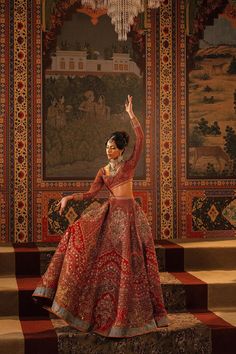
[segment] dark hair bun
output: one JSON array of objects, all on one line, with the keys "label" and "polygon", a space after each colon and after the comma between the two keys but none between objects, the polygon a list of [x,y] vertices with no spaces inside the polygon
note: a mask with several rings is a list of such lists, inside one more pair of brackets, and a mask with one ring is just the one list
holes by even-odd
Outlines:
[{"label": "dark hair bun", "polygon": [[125,146],[127,146],[129,142],[129,134],[127,132],[123,131],[120,132],[120,133],[124,141]]},{"label": "dark hair bun", "polygon": [[112,133],[110,137],[107,141],[111,139],[115,142],[118,149],[122,150],[128,145],[129,141],[129,134],[127,132],[123,131],[117,131],[113,133]]}]

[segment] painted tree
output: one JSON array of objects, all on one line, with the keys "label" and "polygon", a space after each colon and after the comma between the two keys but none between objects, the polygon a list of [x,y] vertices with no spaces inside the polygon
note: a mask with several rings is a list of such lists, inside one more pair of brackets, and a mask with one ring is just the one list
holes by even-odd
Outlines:
[{"label": "painted tree", "polygon": [[224,136],[225,142],[224,146],[225,150],[226,151],[233,162],[233,174],[235,174],[236,172],[236,136],[235,132],[233,128],[229,126],[227,126],[226,129],[226,136]]}]

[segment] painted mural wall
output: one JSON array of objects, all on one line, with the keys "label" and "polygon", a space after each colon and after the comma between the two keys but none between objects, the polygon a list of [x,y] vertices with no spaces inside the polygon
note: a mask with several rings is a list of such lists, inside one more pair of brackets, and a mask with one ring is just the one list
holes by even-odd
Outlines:
[{"label": "painted mural wall", "polygon": [[[123,129],[131,133],[131,145],[127,157],[132,149],[133,137],[123,106],[126,95],[130,92],[135,98],[135,107],[145,132],[145,147],[135,178],[135,197],[144,209],[152,226],[155,239],[222,237],[234,236],[236,224],[235,172],[236,166],[236,142],[235,29],[236,6],[232,0],[203,1],[199,0],[165,0],[158,11],[148,11],[145,24],[141,18],[137,20],[127,43],[118,43],[113,29],[105,12],[93,13],[81,8],[77,0],[45,0],[16,0],[9,2],[0,0],[1,31],[0,36],[1,95],[0,132],[0,242],[57,242],[67,227],[90,205],[91,201],[70,203],[63,217],[59,217],[56,204],[62,195],[80,190],[87,190],[98,168],[105,163],[104,141],[112,130]],[[91,203],[102,203],[107,196],[104,192]]]},{"label": "painted mural wall", "polygon": [[[56,39],[56,50],[51,53],[49,64],[44,66],[43,104],[44,130],[44,173],[45,179],[93,179],[100,167],[106,164],[104,144],[110,133],[117,130],[125,130],[133,137],[129,119],[124,109],[124,103],[128,94],[133,95],[136,113],[145,129],[144,112],[145,91],[144,68],[140,68],[136,63],[131,38],[126,42],[118,42],[117,37],[109,17],[105,14],[97,18],[96,25],[91,22],[90,12],[86,13],[78,8],[71,15],[71,19],[65,21]],[[144,158],[143,157],[135,175],[140,178],[145,178]],[[126,152],[126,156],[130,155],[133,142],[133,138],[129,148]]]},{"label": "painted mural wall", "polygon": [[[192,0],[180,2],[180,16],[178,29],[181,33],[181,24],[185,23],[185,39],[180,37],[179,41],[185,50],[186,71],[182,73],[179,83],[179,92],[184,94],[186,101],[185,108],[182,103],[178,109],[182,119],[182,130],[179,129],[179,136],[187,142],[186,147],[179,149],[184,161],[178,160],[181,166],[181,186],[179,211],[182,216],[182,222],[180,226],[180,234],[185,233],[190,237],[226,237],[235,235],[235,208],[236,204],[234,187],[236,175],[235,164],[236,100],[235,68],[236,28],[235,24],[236,14],[236,5],[234,1],[197,1]],[[182,63],[184,59],[179,51],[178,56],[179,62]],[[186,81],[185,92],[181,86]],[[181,71],[181,63],[178,69]]]}]

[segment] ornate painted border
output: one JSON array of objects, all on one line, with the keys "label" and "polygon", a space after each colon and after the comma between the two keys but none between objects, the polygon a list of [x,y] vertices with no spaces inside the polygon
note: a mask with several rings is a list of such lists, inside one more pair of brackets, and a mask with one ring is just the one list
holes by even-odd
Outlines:
[{"label": "ornate painted border", "polygon": [[[147,196],[148,204],[147,210],[143,204],[144,209],[147,214],[148,220],[152,227],[153,235],[154,239],[156,239],[157,235],[156,231],[157,225],[156,204],[155,206],[156,194],[156,179],[155,152],[151,145],[156,146],[156,114],[155,110],[156,102],[155,92],[156,80],[156,68],[155,64],[156,58],[156,37],[154,28],[156,27],[156,20],[155,11],[150,11],[150,9],[147,13],[147,22],[146,45],[146,115],[146,128],[145,132],[146,136],[146,181],[139,185],[138,186],[140,189],[146,185]],[[134,186],[136,186],[136,181],[134,181]]]},{"label": "ornate painted border", "polygon": [[[44,238],[42,226],[42,215],[43,211],[41,206],[43,195],[49,190],[52,192],[59,192],[61,196],[63,192],[69,192],[80,189],[85,191],[89,188],[91,181],[47,181],[43,179],[43,165],[42,160],[43,156],[42,152],[43,146],[42,113],[42,44],[41,16],[41,0],[35,0],[32,13],[33,17],[33,43],[32,86],[34,90],[32,100],[32,115],[34,123],[33,132],[33,159],[34,163],[32,167],[34,207],[33,214],[33,220],[35,220],[33,234],[34,239],[41,242]],[[148,203],[147,211],[149,220],[153,226],[153,232],[155,236],[155,223],[156,217],[155,208],[153,208],[154,192],[155,187],[154,180],[154,153],[151,147],[152,142],[154,138],[154,129],[153,131],[154,121],[153,115],[155,104],[155,94],[154,96],[155,76],[153,73],[155,70],[155,48],[154,38],[150,30],[152,26],[153,16],[150,10],[147,15],[147,23],[146,60],[146,151],[146,179],[134,181],[135,190],[146,190]]]},{"label": "ornate painted border", "polygon": [[0,83],[1,88],[0,91],[0,110],[1,114],[0,119],[0,242],[4,242],[8,241],[8,230],[7,226],[8,224],[7,195],[6,191],[7,187],[7,169],[9,152],[8,151],[8,143],[7,139],[8,125],[8,119],[9,114],[8,109],[9,106],[8,97],[9,84],[8,80],[9,74],[9,48],[8,44],[9,36],[9,9],[8,5],[4,0],[0,0],[0,74],[1,72]]},{"label": "ornate painted border", "polygon": [[28,22],[27,9],[28,3],[27,1],[23,4],[21,0],[14,0],[14,67],[13,71],[14,77],[14,145],[14,167],[14,242],[26,242],[28,239],[28,180],[27,176],[28,166],[28,143],[27,139],[28,135],[28,107],[27,96],[28,92],[27,85],[28,76],[27,69],[27,20]]},{"label": "ornate painted border", "polygon": [[[14,242],[14,182],[14,22],[10,21],[9,25],[10,29],[9,34],[9,56],[10,60],[9,61],[9,150],[9,157],[10,155],[9,164],[9,211],[9,230],[10,240]],[[9,7],[9,19],[14,18],[14,2],[10,2]]]},{"label": "ornate painted border", "polygon": [[32,39],[34,31],[34,19],[32,15],[34,12],[34,2],[30,1],[28,2],[27,11],[27,54],[28,52],[27,59],[27,147],[27,183],[28,187],[27,204],[28,209],[27,232],[27,241],[33,241],[33,210],[34,206],[33,201],[33,184],[32,177],[33,161],[32,159],[34,146],[33,143],[33,124],[34,118],[33,114],[32,105],[34,93],[34,89],[32,77],[32,71],[34,63],[32,58],[33,46],[32,47],[33,42]]},{"label": "ornate painted border", "polygon": [[174,114],[172,106],[173,102],[173,95],[174,87],[173,76],[172,76],[174,68],[172,47],[174,42],[173,37],[175,33],[173,27],[173,11],[175,10],[174,1],[170,0],[165,0],[160,8],[160,26],[156,26],[157,30],[157,49],[159,45],[159,52],[157,52],[157,102],[159,102],[159,125],[158,129],[159,135],[159,145],[157,153],[158,163],[157,161],[158,168],[159,180],[158,182],[159,186],[158,205],[157,209],[160,220],[160,224],[158,230],[158,238],[172,238],[176,237],[175,216],[175,164],[175,127]]},{"label": "ornate painted border", "polygon": [[0,119],[0,175],[0,190],[5,189],[5,185],[6,181],[5,177],[6,156],[4,160],[4,153],[5,149],[4,148],[6,140],[6,117],[8,113],[8,104],[7,97],[6,93],[7,85],[8,55],[6,39],[8,38],[8,25],[7,21],[8,11],[4,0],[0,0],[0,68],[1,76],[0,83],[1,87],[0,96],[0,110],[1,114]]}]

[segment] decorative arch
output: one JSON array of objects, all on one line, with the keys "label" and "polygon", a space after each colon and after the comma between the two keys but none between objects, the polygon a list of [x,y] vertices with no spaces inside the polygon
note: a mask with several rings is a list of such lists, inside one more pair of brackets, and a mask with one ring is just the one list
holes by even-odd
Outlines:
[{"label": "decorative arch", "polygon": [[52,53],[56,50],[56,38],[61,29],[63,25],[65,20],[74,12],[76,8],[80,6],[80,0],[59,0],[56,4],[50,17],[50,26],[49,30],[45,30],[43,33],[43,48],[44,66],[46,67],[50,64],[51,60],[50,58]]},{"label": "decorative arch", "polygon": [[[206,1],[202,0],[194,3],[194,15],[191,30],[188,23],[186,25],[188,34],[187,47],[187,56],[188,66],[190,70],[193,64],[191,59],[198,50],[199,48],[199,41],[203,38],[203,34],[206,26],[213,24],[214,19],[221,13],[222,13],[227,5],[229,5],[229,0],[210,0]],[[187,11],[189,12],[191,7],[192,0],[188,1]],[[188,18],[190,16],[185,16]]]},{"label": "decorative arch", "polygon": [[[49,30],[43,31],[43,55],[44,59],[43,63],[45,67],[49,66],[51,62],[51,55],[55,52],[56,48],[56,38],[60,31],[66,19],[70,18],[75,11],[80,8],[79,12],[82,12],[90,16],[93,24],[96,24],[99,16],[103,15],[107,12],[103,10],[94,10],[82,8],[80,0],[59,0],[56,4],[50,17],[50,26]],[[137,17],[134,22],[132,29],[129,35],[132,39],[133,47],[134,52],[137,54],[135,59],[136,63],[142,71],[144,69],[145,59],[145,31],[140,28],[142,21]]]}]

